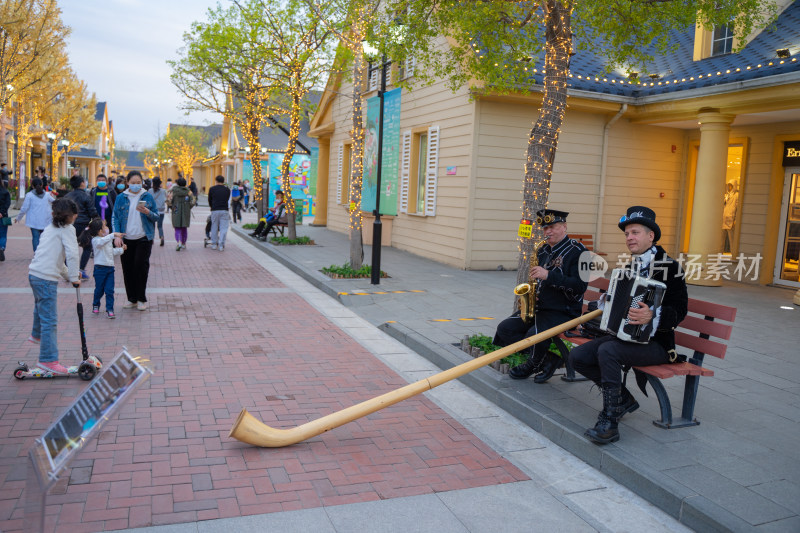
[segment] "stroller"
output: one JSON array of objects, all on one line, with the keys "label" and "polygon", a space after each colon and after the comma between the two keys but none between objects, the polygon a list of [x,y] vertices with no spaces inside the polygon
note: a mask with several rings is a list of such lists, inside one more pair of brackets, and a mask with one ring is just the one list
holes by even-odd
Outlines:
[{"label": "stroller", "polygon": [[208,245],[211,241],[211,228],[212,224],[211,217],[210,215],[207,217],[205,229],[204,248],[208,246]]}]

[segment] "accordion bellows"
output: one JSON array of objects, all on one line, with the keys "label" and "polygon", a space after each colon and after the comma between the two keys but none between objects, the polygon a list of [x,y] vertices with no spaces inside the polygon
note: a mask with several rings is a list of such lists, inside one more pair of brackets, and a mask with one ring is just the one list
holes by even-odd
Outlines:
[{"label": "accordion bellows", "polygon": [[[661,309],[661,305],[666,288],[664,283],[637,275],[629,269],[613,269],[601,320],[601,329],[615,335],[618,339],[630,342],[646,344],[656,332]],[[631,308],[639,308],[639,302],[646,304],[653,312],[653,318],[648,324],[638,325],[629,324],[628,313]]]}]

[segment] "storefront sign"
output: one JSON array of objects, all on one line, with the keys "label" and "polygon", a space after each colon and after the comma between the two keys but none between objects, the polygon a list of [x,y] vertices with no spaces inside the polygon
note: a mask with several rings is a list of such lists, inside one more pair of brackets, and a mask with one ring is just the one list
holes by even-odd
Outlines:
[{"label": "storefront sign", "polygon": [[789,142],[784,142],[783,167],[787,167],[800,166],[800,141],[793,141]]}]

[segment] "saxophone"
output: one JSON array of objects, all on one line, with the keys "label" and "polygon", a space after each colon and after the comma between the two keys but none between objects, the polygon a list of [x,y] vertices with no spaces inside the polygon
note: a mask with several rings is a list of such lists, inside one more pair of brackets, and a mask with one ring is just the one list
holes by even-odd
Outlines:
[{"label": "saxophone", "polygon": [[[520,318],[527,324],[533,322],[536,312],[536,298],[539,280],[530,278],[529,283],[523,283],[516,286],[513,293],[518,296],[518,300],[520,313]],[[533,256],[530,268],[538,266],[538,251],[546,242],[546,240],[542,240],[535,245],[533,252]]]}]

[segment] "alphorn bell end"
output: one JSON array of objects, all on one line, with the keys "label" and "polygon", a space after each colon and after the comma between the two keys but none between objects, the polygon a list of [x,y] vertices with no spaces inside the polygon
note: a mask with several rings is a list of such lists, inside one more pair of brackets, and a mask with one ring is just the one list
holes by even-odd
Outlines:
[{"label": "alphorn bell end", "polygon": [[243,408],[237,418],[229,433],[230,437],[245,443],[262,447],[281,447],[297,443],[304,439],[292,435],[293,431],[276,429],[269,426],[260,421],[250,414],[247,410]]}]

